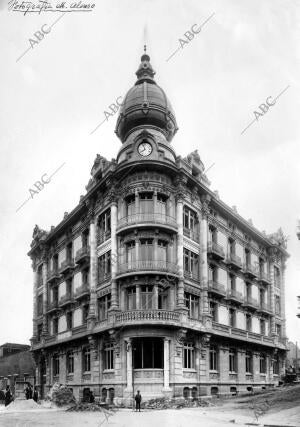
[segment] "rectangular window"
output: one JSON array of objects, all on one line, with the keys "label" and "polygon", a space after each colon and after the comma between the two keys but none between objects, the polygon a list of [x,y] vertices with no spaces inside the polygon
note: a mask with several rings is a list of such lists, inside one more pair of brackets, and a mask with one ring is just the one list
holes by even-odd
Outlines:
[{"label": "rectangular window", "polygon": [[99,257],[98,260],[98,281],[100,282],[110,277],[111,273],[111,251],[109,251]]},{"label": "rectangular window", "polygon": [[274,267],[274,277],[275,287],[280,288],[281,281],[280,272],[279,268],[275,266]]},{"label": "rectangular window", "polygon": [[167,212],[167,196],[158,193],[157,196],[157,210],[156,208],[157,213],[163,216],[165,216]]},{"label": "rectangular window", "polygon": [[53,334],[57,334],[58,332],[58,318],[54,318],[53,321]]},{"label": "rectangular window", "polygon": [[110,237],[111,233],[111,213],[110,209],[108,209],[98,217],[97,235],[97,239],[98,243],[99,244],[106,240]]},{"label": "rectangular window", "polygon": [[168,293],[166,290],[160,289],[159,288],[158,295],[158,309],[161,310],[167,310],[168,308]]},{"label": "rectangular window", "polygon": [[82,248],[86,249],[89,245],[89,231],[88,229],[86,230],[82,233]]},{"label": "rectangular window", "polygon": [[229,238],[228,241],[228,243],[229,255],[233,255],[234,257],[235,253],[235,247],[236,243],[233,239]]},{"label": "rectangular window", "polygon": [[153,243],[153,239],[140,239],[140,260],[143,261],[150,261],[154,259]]},{"label": "rectangular window", "polygon": [[37,315],[39,316],[43,314],[43,294],[42,294],[38,296],[37,301]]},{"label": "rectangular window", "polygon": [[98,299],[98,305],[99,321],[101,321],[106,320],[108,316],[108,311],[111,305],[111,294],[108,294]]},{"label": "rectangular window", "polygon": [[87,323],[87,319],[89,311],[89,304],[87,304],[82,307],[82,323],[83,325]]},{"label": "rectangular window", "polygon": [[190,276],[195,279],[199,279],[199,261],[198,263],[199,258],[197,254],[184,248],[184,273]]},{"label": "rectangular window", "polygon": [[265,325],[265,321],[264,319],[260,319],[260,331],[261,335],[265,335],[266,329]]},{"label": "rectangular window", "polygon": [[252,318],[250,314],[246,314],[246,330],[249,332],[253,331],[252,330]]},{"label": "rectangular window", "polygon": [[87,348],[83,350],[83,372],[90,372],[91,368],[91,352],[89,348]]},{"label": "rectangular window", "polygon": [[157,259],[160,261],[167,262],[167,242],[163,240],[158,240],[157,247]]},{"label": "rectangular window", "polygon": [[280,324],[276,324],[276,326],[275,324],[276,332],[279,338],[283,337],[282,336],[282,329]]},{"label": "rectangular window", "polygon": [[217,245],[217,230],[214,226],[210,225],[209,226],[209,241],[213,243],[216,243]]},{"label": "rectangular window", "polygon": [[71,262],[73,259],[73,246],[72,242],[68,244],[66,248],[66,260],[67,262]]},{"label": "rectangular window", "polygon": [[188,309],[188,313],[189,317],[197,319],[199,318],[199,312],[200,300],[199,296],[198,296],[188,293],[185,292],[184,295],[185,305]]},{"label": "rectangular window", "polygon": [[236,371],[237,373],[237,358],[235,349],[231,349],[233,348],[229,349],[229,372],[235,373]]},{"label": "rectangular window", "polygon": [[190,230],[194,232],[197,231],[198,227],[198,221],[196,212],[190,209],[186,206],[184,206],[183,215],[183,226],[188,230]]},{"label": "rectangular window", "polygon": [[53,376],[58,376],[60,371],[60,364],[59,355],[57,354],[53,356]]},{"label": "rectangular window", "polygon": [[253,360],[252,353],[247,351],[245,355],[245,365],[246,373],[251,374],[253,373]]},{"label": "rectangular window", "polygon": [[37,340],[40,341],[42,334],[42,326],[43,326],[42,324],[38,324],[37,327]]},{"label": "rectangular window", "polygon": [[261,374],[265,374],[266,372],[266,356],[263,354],[261,354],[260,357],[260,372]]},{"label": "rectangular window", "polygon": [[218,306],[216,302],[210,301],[210,313],[212,317],[212,320],[216,322],[218,322]]},{"label": "rectangular window", "polygon": [[230,289],[233,291],[237,290],[236,289],[236,276],[232,274],[229,274]]},{"label": "rectangular window", "polygon": [[194,359],[194,348],[193,344],[187,343],[185,343],[183,347],[183,368],[186,369],[193,369],[195,368]]},{"label": "rectangular window", "polygon": [[276,355],[273,361],[273,372],[275,375],[279,375],[280,365],[280,360],[278,355]]},{"label": "rectangular window", "polygon": [[133,365],[135,369],[162,369],[164,360],[163,357],[164,351],[163,344],[163,340],[160,338],[153,337],[151,338],[141,338],[133,339],[132,347],[133,349]]},{"label": "rectangular window", "polygon": [[249,249],[245,248],[244,252],[245,256],[245,262],[246,266],[251,266],[251,254]]},{"label": "rectangular window", "polygon": [[210,266],[209,264],[209,281],[210,279],[213,283],[217,283],[218,281],[218,269],[215,265],[211,264]]},{"label": "rectangular window", "polygon": [[209,352],[209,369],[212,371],[217,371],[218,369],[218,354],[216,346],[211,346]]},{"label": "rectangular window", "polygon": [[37,270],[37,286],[40,287],[43,285],[43,280],[42,265],[40,265]]},{"label": "rectangular window", "polygon": [[73,351],[69,351],[67,354],[67,359],[66,357],[67,365],[67,374],[73,374],[74,372],[74,355]]},{"label": "rectangular window", "polygon": [[113,370],[114,368],[114,345],[110,343],[105,346],[104,354],[105,352],[104,359],[104,369],[107,370]]},{"label": "rectangular window", "polygon": [[67,315],[67,329],[70,329],[68,330],[72,329],[73,325],[73,314],[72,312],[68,312]]},{"label": "rectangular window", "polygon": [[127,197],[125,201],[126,201],[127,216],[130,216],[135,214],[135,195],[133,194]]},{"label": "rectangular window", "polygon": [[134,287],[130,287],[132,288],[127,288],[127,310],[135,310],[137,309],[136,304],[136,288]]},{"label": "rectangular window", "polygon": [[153,295],[153,286],[141,286],[141,309],[145,310],[150,309],[152,309]]},{"label": "rectangular window", "polygon": [[280,297],[277,295],[275,295],[275,314],[280,315],[281,311],[280,302]]},{"label": "rectangular window", "polygon": [[229,326],[232,327],[236,327],[236,310],[231,308],[229,310]]},{"label": "rectangular window", "polygon": [[131,241],[126,243],[126,263],[128,263],[128,268],[134,267],[134,265],[136,258],[136,252],[135,241]]},{"label": "rectangular window", "polygon": [[139,199],[140,213],[143,214],[152,214],[154,211],[154,206],[153,193],[151,192],[146,192],[144,193],[140,193],[139,195]]}]

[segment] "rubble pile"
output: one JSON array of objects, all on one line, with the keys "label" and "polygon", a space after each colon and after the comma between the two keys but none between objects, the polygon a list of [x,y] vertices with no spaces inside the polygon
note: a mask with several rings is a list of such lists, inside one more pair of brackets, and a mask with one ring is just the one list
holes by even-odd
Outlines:
[{"label": "rubble pile", "polygon": [[199,399],[188,400],[181,398],[183,399],[172,399],[166,398],[162,398],[150,399],[150,400],[142,403],[141,406],[144,409],[178,409],[196,407],[205,407],[211,405],[211,403],[205,400]]},{"label": "rubble pile", "polygon": [[67,405],[76,403],[76,400],[71,390],[67,386],[59,384],[60,383],[54,383],[47,396],[50,401],[54,403],[59,407]]},{"label": "rubble pile", "polygon": [[80,402],[82,403],[77,403],[66,410],[68,412],[100,412],[104,413],[105,416],[108,417],[114,414],[115,410],[116,409],[111,409],[109,410],[104,407],[105,406],[98,403],[90,403]]}]

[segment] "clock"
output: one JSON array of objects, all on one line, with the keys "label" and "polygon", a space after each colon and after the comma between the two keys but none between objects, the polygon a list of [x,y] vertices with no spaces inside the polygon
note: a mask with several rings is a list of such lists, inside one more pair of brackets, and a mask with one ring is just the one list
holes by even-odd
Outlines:
[{"label": "clock", "polygon": [[146,142],[143,142],[139,144],[138,149],[139,154],[144,157],[149,156],[152,152],[152,145],[150,143]]}]

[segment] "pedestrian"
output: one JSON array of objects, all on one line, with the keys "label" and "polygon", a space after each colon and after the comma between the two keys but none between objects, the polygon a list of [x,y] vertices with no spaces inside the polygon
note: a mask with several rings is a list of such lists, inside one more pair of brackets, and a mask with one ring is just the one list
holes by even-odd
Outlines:
[{"label": "pedestrian", "polygon": [[33,397],[33,391],[32,386],[33,385],[29,384],[29,399],[32,399]]},{"label": "pedestrian", "polygon": [[142,399],[142,397],[139,390],[138,390],[136,395],[135,396],[136,408],[136,412],[138,409],[140,413],[140,406]]},{"label": "pedestrian", "polygon": [[95,398],[93,392],[94,391],[90,391],[89,398],[89,403],[94,403],[95,402]]},{"label": "pedestrian", "polygon": [[38,393],[37,386],[34,387],[33,395],[33,399],[37,404],[38,400]]},{"label": "pedestrian", "polygon": [[27,385],[24,391],[25,391],[25,396],[27,401],[29,398],[29,390],[28,383]]},{"label": "pedestrian", "polygon": [[12,394],[10,390],[10,386],[8,385],[6,386],[5,399],[5,406],[7,406],[11,403],[12,399]]}]

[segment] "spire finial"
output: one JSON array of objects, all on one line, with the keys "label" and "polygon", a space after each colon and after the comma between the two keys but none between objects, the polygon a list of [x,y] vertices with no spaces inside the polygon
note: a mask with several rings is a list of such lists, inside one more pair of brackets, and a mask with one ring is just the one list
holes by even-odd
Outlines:
[{"label": "spire finial", "polygon": [[146,52],[147,47],[145,43],[144,47],[144,51],[146,54]]}]

